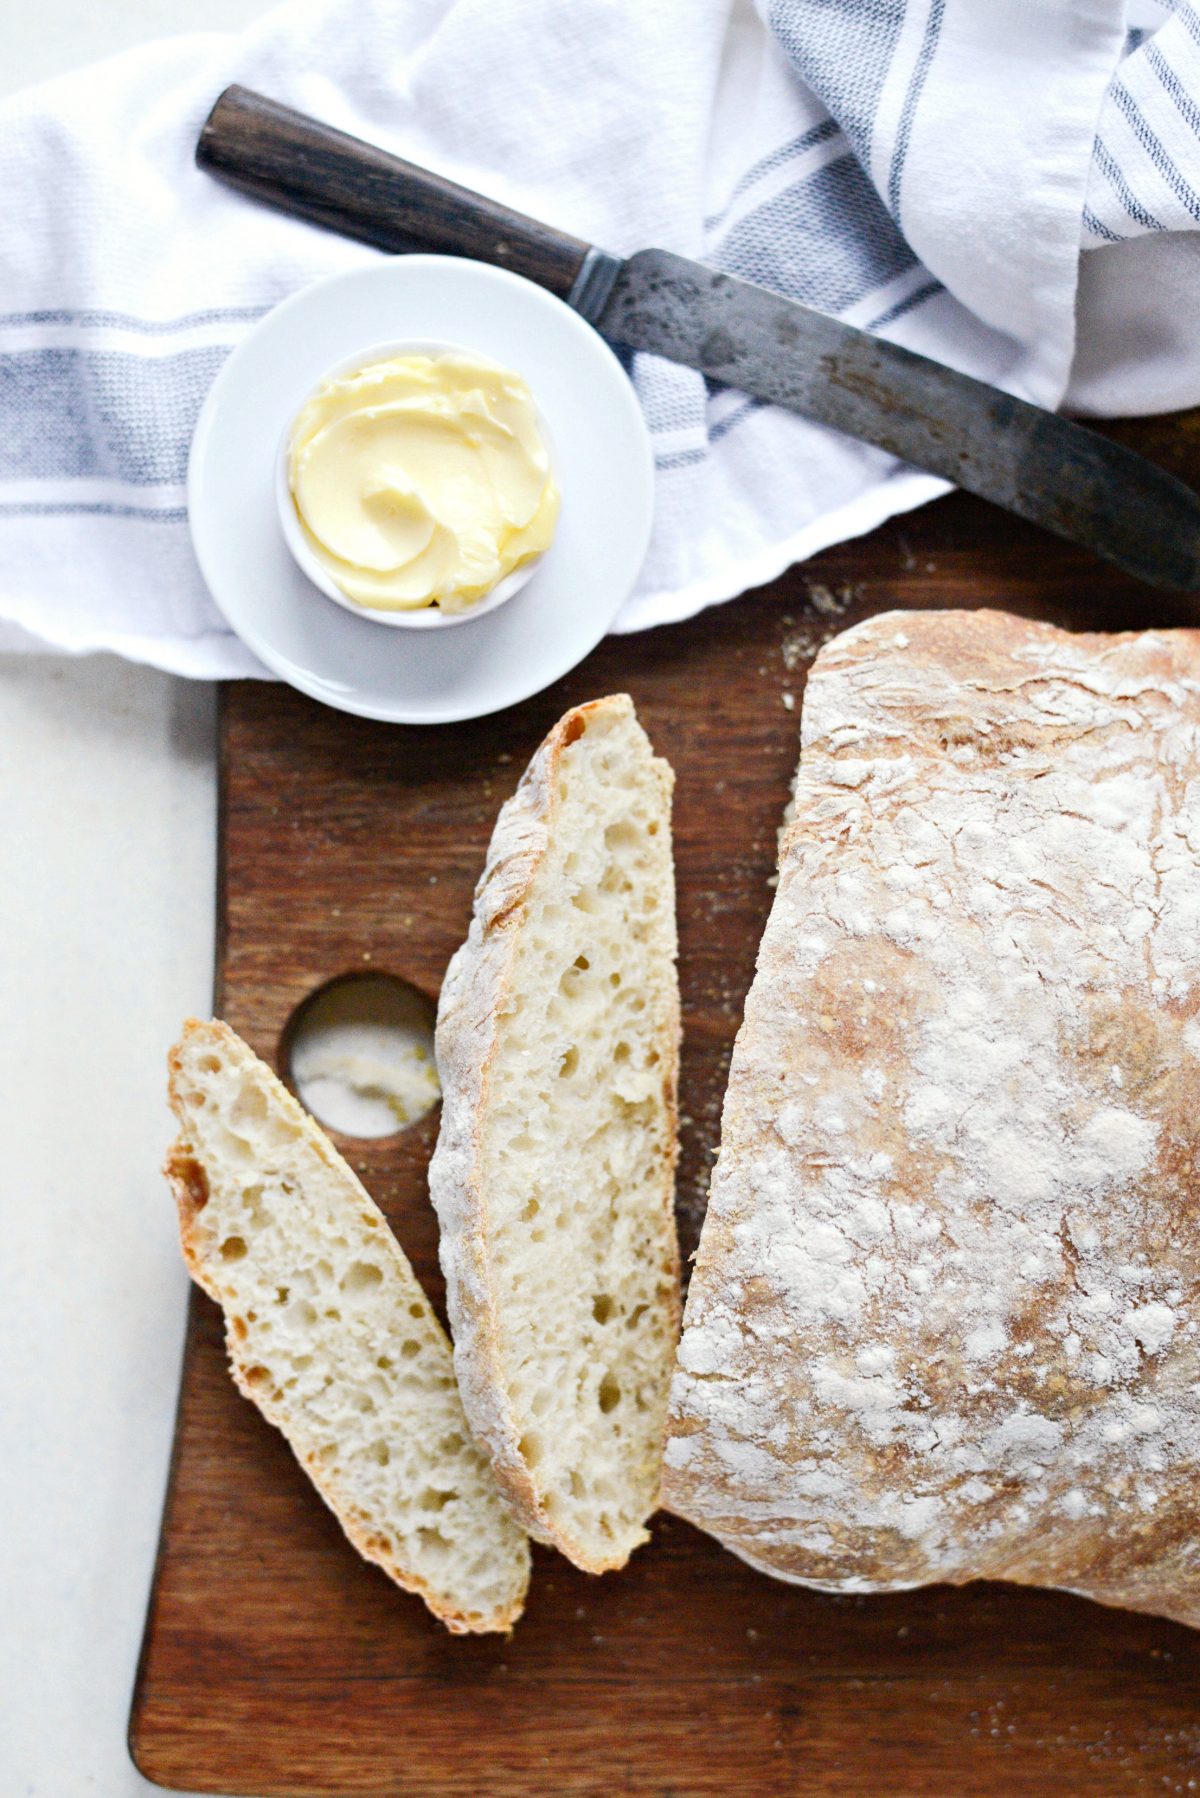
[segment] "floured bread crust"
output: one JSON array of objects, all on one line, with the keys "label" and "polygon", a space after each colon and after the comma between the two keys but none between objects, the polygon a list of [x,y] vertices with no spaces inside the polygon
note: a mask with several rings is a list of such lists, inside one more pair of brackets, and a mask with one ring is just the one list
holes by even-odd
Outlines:
[{"label": "floured bread crust", "polygon": [[989,1577],[1056,1586],[1200,1626],[1200,1237],[1200,631],[1078,636],[993,612],[879,616],[836,639],[819,655],[807,684],[795,815],[782,846],[779,884],[732,1063],[720,1149],[673,1388],[664,1501],[766,1572],[843,1592]]}]

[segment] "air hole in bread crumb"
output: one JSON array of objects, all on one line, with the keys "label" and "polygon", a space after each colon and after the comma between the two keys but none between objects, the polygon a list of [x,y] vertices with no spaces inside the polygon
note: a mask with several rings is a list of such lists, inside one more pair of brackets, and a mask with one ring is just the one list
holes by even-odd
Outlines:
[{"label": "air hole in bread crumb", "polygon": [[267,1098],[265,1093],[256,1087],[249,1087],[239,1092],[229,1112],[230,1121],[235,1128],[245,1123],[262,1124],[267,1116]]},{"label": "air hole in bread crumb", "polygon": [[225,1262],[234,1262],[243,1259],[248,1252],[246,1242],[242,1237],[234,1235],[227,1238],[220,1245],[220,1255]]},{"label": "air hole in bread crumb", "polygon": [[603,1414],[610,1414],[621,1400],[621,1390],[618,1383],[611,1373],[607,1373],[600,1384],[598,1395],[599,1408]]},{"label": "air hole in bread crumb", "polygon": [[261,1365],[255,1365],[245,1370],[244,1378],[247,1384],[253,1387],[258,1387],[270,1378],[269,1370]]},{"label": "air hole in bread crumb", "polygon": [[415,1303],[410,1304],[409,1311],[410,1316],[417,1318],[425,1317],[425,1308],[419,1303]]},{"label": "air hole in bread crumb", "polygon": [[389,1465],[391,1457],[389,1448],[386,1442],[381,1440],[373,1444],[371,1451],[372,1458],[379,1465],[385,1467]]},{"label": "air hole in bread crumb", "polygon": [[402,1358],[410,1360],[417,1357],[420,1352],[420,1346],[418,1342],[412,1339],[408,1339],[404,1341],[401,1350]]},{"label": "air hole in bread crumb", "polygon": [[454,1455],[460,1453],[465,1446],[465,1440],[459,1433],[451,1433],[442,1439],[439,1446],[441,1452],[447,1455]]},{"label": "air hole in bread crumb", "polygon": [[574,968],[583,971],[590,969],[590,961],[584,954],[578,956],[573,964]]},{"label": "air hole in bread crumb", "polygon": [[394,1365],[392,1359],[386,1355],[381,1355],[377,1357],[376,1366],[383,1370],[390,1370]]},{"label": "air hole in bread crumb", "polygon": [[613,988],[619,988],[622,982],[622,977],[619,971],[614,971],[609,974],[609,985]]},{"label": "air hole in bread crumb", "polygon": [[320,1463],[327,1465],[335,1460],[338,1452],[336,1443],[331,1442],[323,1445],[317,1454],[317,1458]]},{"label": "air hole in bread crumb", "polygon": [[567,1078],[574,1074],[578,1067],[579,1061],[579,1052],[577,1047],[571,1046],[563,1056],[559,1069],[559,1078]]},{"label": "air hole in bread crumb", "polygon": [[441,1490],[429,1487],[422,1494],[419,1501],[421,1509],[427,1511],[439,1511],[458,1496],[455,1490]]},{"label": "air hole in bread crumb", "polygon": [[622,1063],[628,1060],[631,1052],[629,1043],[620,1040],[617,1044],[613,1052],[613,1059],[615,1063]]},{"label": "air hole in bread crumb", "polygon": [[586,1490],[584,1482],[578,1472],[572,1471],[569,1477],[569,1487],[571,1497],[577,1499],[584,1497]]},{"label": "air hole in bread crumb", "polygon": [[543,1444],[541,1439],[535,1432],[527,1432],[518,1443],[518,1452],[531,1467],[537,1465],[543,1454]]},{"label": "air hole in bread crumb", "polygon": [[431,1528],[423,1527],[418,1530],[418,1537],[423,1547],[428,1551],[440,1554],[449,1550],[450,1544],[440,1531]]},{"label": "air hole in bread crumb", "polygon": [[248,1212],[253,1225],[260,1227],[269,1220],[267,1210],[264,1204],[264,1187],[262,1183],[251,1183],[244,1186],[241,1191],[241,1206]]},{"label": "air hole in bread crumb", "polygon": [[522,1222],[531,1222],[537,1216],[541,1205],[536,1197],[531,1197],[521,1210],[520,1217]]},{"label": "air hole in bread crumb", "polygon": [[236,1316],[231,1319],[230,1328],[236,1340],[245,1341],[248,1335],[248,1329],[244,1319]]},{"label": "air hole in bread crumb", "polygon": [[380,1285],[383,1278],[382,1269],[374,1263],[359,1261],[353,1261],[340,1282],[342,1290],[353,1293],[369,1290]]},{"label": "air hole in bread crumb", "polygon": [[206,1073],[213,1074],[222,1071],[222,1063],[219,1057],[209,1054],[202,1057],[199,1062],[200,1070]]},{"label": "air hole in bread crumb", "polygon": [[601,1294],[594,1297],[592,1307],[593,1318],[599,1323],[606,1323],[612,1316],[615,1308],[613,1299],[608,1294]]}]

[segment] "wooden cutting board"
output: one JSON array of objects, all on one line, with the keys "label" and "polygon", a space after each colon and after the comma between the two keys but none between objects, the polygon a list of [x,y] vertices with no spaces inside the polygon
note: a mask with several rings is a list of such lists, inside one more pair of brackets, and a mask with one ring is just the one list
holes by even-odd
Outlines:
[{"label": "wooden cutting board", "polygon": [[[625,1574],[592,1580],[538,1548],[528,1611],[511,1640],[454,1638],[352,1552],[276,1433],[236,1393],[226,1373],[216,1306],[192,1297],[174,1461],[131,1721],[131,1752],[146,1776],[165,1785],[225,1793],[527,1798],[531,1794],[902,1794],[1189,1793],[1200,1789],[1200,1633],[1060,1595],[985,1585],[876,1598],[835,1597],[771,1583],[685,1524],[663,1517]],[[493,818],[546,729],[568,704],[617,688],[631,691],[655,745],[674,762],[684,1037],[679,1218],[686,1253],[697,1241],[728,1059],[770,901],[776,828],[794,765],[804,672],[821,641],[867,614],[892,606],[995,605],[1077,627],[1112,629],[1187,622],[1186,610],[959,495],[828,553],[766,589],[679,627],[607,642],[555,689],[497,718],[441,730],[387,728],[326,711],[282,686],[242,682],[222,695],[219,1012],[272,1063],[293,1008],[328,978],[352,969],[390,970],[432,995],[464,930]],[[339,1139],[440,1304],[442,1293],[425,1178],[437,1114],[401,1135],[375,1143]],[[1200,483],[1200,417],[1142,428],[1140,441]]]}]

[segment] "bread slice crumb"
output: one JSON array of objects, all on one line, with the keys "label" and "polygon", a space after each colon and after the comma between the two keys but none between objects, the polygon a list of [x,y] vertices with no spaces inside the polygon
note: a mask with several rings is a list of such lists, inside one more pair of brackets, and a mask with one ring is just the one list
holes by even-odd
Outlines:
[{"label": "bread slice crumb", "polygon": [[226,1024],[192,1019],[169,1056],[169,1095],[181,1131],[164,1168],[177,1199],[183,1255],[193,1279],[223,1307],[233,1380],[285,1437],[355,1547],[405,1589],[416,1593],[453,1633],[507,1631],[521,1614],[529,1576],[529,1542],[502,1504],[486,1459],[471,1437],[455,1381],[449,1342],[379,1208],[321,1130],[268,1068]]},{"label": "bread slice crumb", "polygon": [[673,772],[652,750],[627,695],[575,708],[552,730],[496,824],[467,942],[451,962],[438,1009],[437,1054],[445,1101],[429,1186],[439,1214],[456,1364],[467,1415],[521,1524],[589,1572],[621,1567],[646,1535],[645,1522],[658,1505],[667,1394],[678,1330],[679,1270],[673,1207],[679,1026],[670,813]]}]

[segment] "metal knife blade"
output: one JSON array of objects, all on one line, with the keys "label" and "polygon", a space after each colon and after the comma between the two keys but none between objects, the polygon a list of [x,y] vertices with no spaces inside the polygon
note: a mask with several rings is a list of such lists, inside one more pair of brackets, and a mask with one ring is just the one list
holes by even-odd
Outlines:
[{"label": "metal knife blade", "polygon": [[1164,588],[1191,593],[1200,588],[1200,500],[1184,483],[1122,445],[986,384],[767,290],[659,249],[637,252],[618,266],[594,322],[605,338],[689,365],[720,381],[872,444],[982,496],[1068,540],[1083,543],[1130,574]]},{"label": "metal knife blade", "polygon": [[1200,498],[1175,477],[1106,437],[780,295],[665,251],[646,249],[623,260],[246,89],[231,87],[220,96],[202,130],[196,154],[200,166],[272,205],[391,251],[426,249],[474,257],[523,273],[569,302],[610,341],[685,363],[720,381],[886,450],[1091,550],[1147,583],[1176,592],[1200,592]]}]

